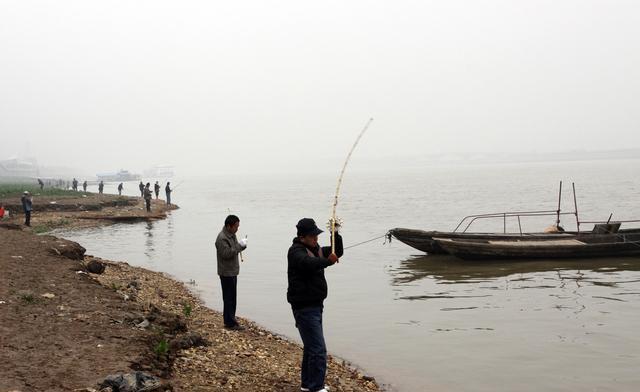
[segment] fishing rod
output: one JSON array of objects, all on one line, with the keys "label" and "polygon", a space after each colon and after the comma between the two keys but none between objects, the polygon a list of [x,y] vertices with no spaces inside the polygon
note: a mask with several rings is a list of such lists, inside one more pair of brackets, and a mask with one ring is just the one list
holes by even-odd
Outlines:
[{"label": "fishing rod", "polygon": [[181,181],[171,189],[173,191],[174,190],[180,186],[186,181],[183,180]]},{"label": "fishing rod", "polygon": [[370,118],[362,130],[359,134],[349,152],[346,158],[342,168],[337,182],[335,194],[332,209],[332,214],[330,222],[331,228],[331,250],[335,255],[335,236],[336,226],[338,223],[336,217],[337,206],[338,204],[341,187],[346,168],[355,149],[363,136],[368,129],[374,118]]}]

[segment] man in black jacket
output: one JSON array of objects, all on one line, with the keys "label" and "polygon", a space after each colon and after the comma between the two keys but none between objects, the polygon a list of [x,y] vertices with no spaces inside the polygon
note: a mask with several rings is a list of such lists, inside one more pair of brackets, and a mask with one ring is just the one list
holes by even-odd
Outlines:
[{"label": "man in black jacket", "polygon": [[171,203],[171,194],[173,190],[172,190],[170,186],[170,182],[167,182],[165,189],[166,197],[166,201],[167,205],[170,205]]},{"label": "man in black jacket", "polygon": [[145,201],[146,209],[147,212],[151,212],[151,208],[152,192],[150,188],[150,183],[148,182],[144,188],[143,191],[143,196]]},{"label": "man in black jacket", "polygon": [[31,218],[31,214],[33,207],[33,200],[30,192],[26,191],[23,194],[22,198],[21,196],[21,202],[25,216],[25,225],[27,226],[31,226],[30,222]]},{"label": "man in black jacket", "polygon": [[338,262],[338,258],[343,255],[343,245],[341,236],[336,233],[336,254],[332,253],[331,247],[319,247],[318,242],[318,235],[323,232],[317,226],[313,219],[305,218],[299,221],[297,225],[297,235],[288,251],[288,281],[287,300],[291,304],[296,324],[304,346],[301,370],[301,390],[313,392],[327,392],[324,385],[327,365],[327,354],[322,325],[323,302],[327,295],[327,284],[324,274],[324,269]]}]

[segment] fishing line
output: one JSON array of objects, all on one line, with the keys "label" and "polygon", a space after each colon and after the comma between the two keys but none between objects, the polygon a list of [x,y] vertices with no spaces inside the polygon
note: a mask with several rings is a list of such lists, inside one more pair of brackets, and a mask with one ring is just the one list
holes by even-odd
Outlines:
[{"label": "fishing line", "polygon": [[[382,238],[389,238],[389,233],[384,233],[386,234],[380,235],[378,236],[368,240],[364,241],[345,247],[344,246],[344,250],[350,249],[378,240]],[[387,243],[386,239],[384,243],[383,244],[383,245]]]},{"label": "fishing line", "polygon": [[181,181],[171,189],[173,191],[174,190],[184,183],[184,179],[183,181]]}]

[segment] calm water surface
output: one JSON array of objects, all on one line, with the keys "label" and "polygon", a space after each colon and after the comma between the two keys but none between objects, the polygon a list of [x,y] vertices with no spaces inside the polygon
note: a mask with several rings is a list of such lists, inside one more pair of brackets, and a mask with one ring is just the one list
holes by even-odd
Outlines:
[{"label": "calm water surface", "polygon": [[[640,259],[470,263],[447,257],[427,257],[398,242],[383,245],[383,239],[348,250],[340,264],[327,270],[330,291],[325,310],[325,328],[330,351],[358,364],[398,391],[631,391],[640,389]],[[177,188],[172,198],[182,207],[165,221],[102,228],[62,234],[86,246],[89,253],[169,273],[181,280],[195,279],[197,290],[209,306],[220,310],[222,303],[216,270],[214,240],[229,210],[241,217],[240,235],[250,237],[239,282],[239,314],[298,341],[298,337],[286,298],[286,252],[295,233],[295,224],[300,217],[328,218],[335,178],[331,175],[308,178],[298,175],[190,178]],[[640,217],[640,160],[591,162],[433,167],[396,172],[350,172],[345,181],[340,214],[346,223],[343,232],[347,246],[378,236],[395,227],[451,230],[463,215],[507,210],[556,209],[558,180],[577,182],[579,207],[583,220],[603,220],[613,212],[618,219]],[[552,217],[523,221],[524,230],[538,231],[554,222]],[[502,221],[479,224],[476,230],[502,230]],[[565,192],[564,209],[573,210],[571,194]],[[127,184],[127,192],[136,194],[137,184]],[[517,230],[517,222],[508,222],[510,230]],[[572,229],[571,216],[562,223]]]}]

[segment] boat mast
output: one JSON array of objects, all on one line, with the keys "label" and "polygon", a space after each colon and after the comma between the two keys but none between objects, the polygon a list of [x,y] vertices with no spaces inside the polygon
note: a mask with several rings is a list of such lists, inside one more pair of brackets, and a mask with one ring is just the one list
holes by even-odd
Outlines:
[{"label": "boat mast", "polygon": [[576,219],[577,231],[579,234],[580,230],[580,224],[578,210],[576,192],[575,187],[575,183],[572,182],[573,193],[574,205],[574,211]]},{"label": "boat mast", "polygon": [[562,181],[560,181],[559,190],[558,204],[557,213],[556,227],[559,227],[560,225],[560,220],[561,206],[562,188]]}]

